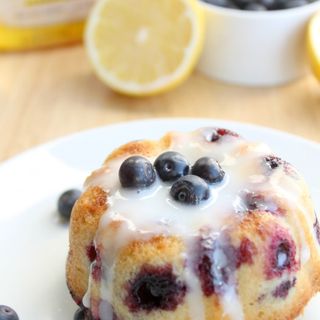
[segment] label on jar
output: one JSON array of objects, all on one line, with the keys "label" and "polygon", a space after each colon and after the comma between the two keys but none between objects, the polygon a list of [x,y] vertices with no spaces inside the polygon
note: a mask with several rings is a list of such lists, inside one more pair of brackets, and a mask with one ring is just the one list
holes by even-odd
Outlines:
[{"label": "label on jar", "polygon": [[90,8],[95,1],[96,0],[0,0],[0,24],[15,27],[31,27],[51,25],[77,21],[82,20],[86,17]]}]

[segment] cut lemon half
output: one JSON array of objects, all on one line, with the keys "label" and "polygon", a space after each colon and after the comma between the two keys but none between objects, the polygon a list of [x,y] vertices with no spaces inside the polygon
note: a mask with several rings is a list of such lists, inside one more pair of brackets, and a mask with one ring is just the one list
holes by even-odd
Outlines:
[{"label": "cut lemon half", "polygon": [[316,77],[320,80],[320,12],[313,17],[309,23],[308,30],[308,35],[307,39],[308,43],[308,50],[311,61],[311,63],[312,69]]},{"label": "cut lemon half", "polygon": [[101,80],[115,90],[129,95],[144,96],[163,92],[173,88],[185,80],[192,71],[197,61],[202,49],[204,34],[204,23],[203,12],[197,0],[100,0],[95,5],[89,17],[86,29],[85,42],[89,57],[97,74]]}]

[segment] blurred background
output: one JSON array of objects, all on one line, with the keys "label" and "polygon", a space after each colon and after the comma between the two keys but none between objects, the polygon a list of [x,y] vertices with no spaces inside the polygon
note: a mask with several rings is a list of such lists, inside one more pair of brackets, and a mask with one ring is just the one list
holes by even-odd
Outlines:
[{"label": "blurred background", "polygon": [[[296,79],[283,84],[264,87],[235,85],[217,80],[203,72],[204,67],[195,66],[191,75],[180,85],[166,92],[150,97],[132,97],[115,92],[97,77],[82,39],[85,21],[95,1],[29,1],[0,0],[0,160],[4,160],[31,147],[61,136],[82,130],[129,120],[166,117],[196,117],[231,120],[262,125],[290,132],[320,142],[320,84],[309,69]],[[233,51],[232,59],[240,66],[244,63],[244,56]],[[238,9],[218,8],[216,12],[229,15],[228,11],[242,11]],[[250,15],[273,14],[265,12],[251,13],[243,12]],[[308,14],[308,19],[319,9],[315,9]],[[300,29],[301,33],[306,41],[305,29]],[[63,6],[65,2],[69,5],[67,9]],[[303,28],[308,28],[305,20]],[[215,6],[206,4],[202,6]],[[290,9],[282,11],[298,10]]]}]

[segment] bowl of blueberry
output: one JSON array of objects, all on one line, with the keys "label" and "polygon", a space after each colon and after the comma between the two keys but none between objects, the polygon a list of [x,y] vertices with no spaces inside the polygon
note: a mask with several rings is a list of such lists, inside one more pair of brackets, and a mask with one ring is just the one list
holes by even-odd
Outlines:
[{"label": "bowl of blueberry", "polygon": [[320,0],[200,0],[206,14],[207,22],[206,39],[203,53],[200,60],[199,69],[210,77],[227,82],[241,85],[262,87],[280,85],[294,80],[306,74],[308,70],[308,64],[305,44],[307,24],[309,20],[320,8]]}]

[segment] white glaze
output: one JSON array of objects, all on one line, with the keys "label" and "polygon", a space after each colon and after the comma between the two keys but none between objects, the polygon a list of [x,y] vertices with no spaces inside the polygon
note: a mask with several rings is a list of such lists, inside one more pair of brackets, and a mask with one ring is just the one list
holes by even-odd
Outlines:
[{"label": "white glaze", "polygon": [[231,286],[233,287],[228,288],[227,292],[223,295],[221,300],[223,308],[224,308],[224,315],[228,315],[230,319],[235,320],[239,319],[244,319],[243,309],[239,299],[236,292],[235,287]]},{"label": "white glaze", "polygon": [[200,281],[196,274],[195,274],[193,266],[195,262],[194,259],[195,256],[194,253],[197,249],[197,243],[195,242],[193,237],[187,239],[185,238],[186,247],[188,248],[183,257],[187,263],[187,265],[182,276],[183,279],[188,286],[189,293],[186,297],[186,301],[189,307],[189,313],[190,319],[195,320],[201,320],[205,319],[204,309],[202,297],[202,291]]},{"label": "white glaze", "polygon": [[[241,219],[246,209],[240,194],[245,190],[262,193],[268,195],[267,202],[270,206],[274,205],[271,199],[281,199],[289,208],[295,206],[303,210],[301,205],[302,191],[298,184],[292,183],[292,178],[279,169],[273,170],[273,175],[267,176],[261,163],[262,157],[273,153],[266,145],[258,143],[250,143],[240,138],[229,136],[222,137],[219,143],[209,143],[203,138],[212,132],[208,127],[188,134],[174,134],[171,146],[168,150],[173,150],[181,153],[192,164],[202,156],[210,156],[218,161],[226,173],[224,180],[221,184],[211,186],[211,195],[210,199],[197,206],[188,206],[179,204],[169,197],[171,184],[164,183],[158,178],[152,187],[140,192],[122,189],[118,177],[120,165],[129,155],[110,161],[87,180],[86,187],[93,186],[101,186],[108,194],[108,210],[101,219],[96,238],[96,246],[102,246],[105,253],[102,257],[103,273],[101,285],[101,299],[109,302],[112,306],[112,279],[113,267],[119,250],[135,239],[148,239],[156,234],[167,235],[177,235],[184,241],[186,248],[185,257],[191,257],[194,244],[191,240],[198,236],[202,228],[209,228],[212,233],[219,234],[225,227],[228,222],[237,219]],[[204,312],[200,282],[194,273],[191,263],[186,265],[184,273],[182,277],[187,285],[188,291],[186,298],[190,312],[190,319],[199,320],[204,320]],[[232,320],[243,320],[243,311],[234,286],[231,286],[221,297],[221,302],[225,312]],[[299,235],[301,257],[302,263],[306,263],[311,255],[303,231]],[[106,231],[112,222],[121,221],[121,227],[112,233]],[[101,316],[102,320],[112,318],[111,314]],[[152,163],[158,155],[149,159]]]}]

